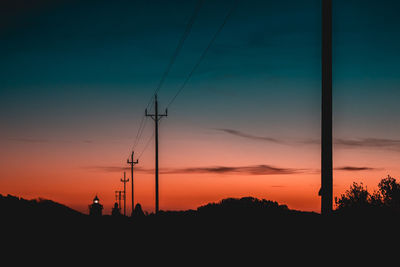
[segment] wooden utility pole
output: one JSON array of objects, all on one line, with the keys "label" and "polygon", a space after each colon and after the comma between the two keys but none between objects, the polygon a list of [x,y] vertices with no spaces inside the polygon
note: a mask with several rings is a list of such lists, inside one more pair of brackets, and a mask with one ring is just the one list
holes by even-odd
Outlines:
[{"label": "wooden utility pole", "polygon": [[123,195],[123,191],[115,191],[116,203],[118,200],[118,206],[120,212],[121,210],[121,196]]},{"label": "wooden utility pole", "polygon": [[132,211],[131,215],[133,218],[134,214],[134,184],[133,173],[133,169],[134,165],[138,164],[138,160],[134,161],[134,151],[132,151],[131,156],[131,160],[128,159],[126,163],[131,165],[131,195],[132,205],[131,209]]},{"label": "wooden utility pole", "polygon": [[322,0],[322,112],[321,135],[321,188],[320,192],[321,198],[321,213],[324,215],[328,215],[332,212],[333,188],[333,170],[332,147],[332,69],[332,0]]},{"label": "wooden utility pole", "polygon": [[126,216],[126,183],[129,182],[129,179],[126,179],[126,172],[124,172],[124,177],[125,178],[121,179],[121,183],[122,181],[124,185],[123,195],[124,205],[124,216]]},{"label": "wooden utility pole", "polygon": [[158,125],[161,118],[167,116],[167,109],[165,110],[165,114],[158,114],[158,105],[157,94],[155,94],[154,99],[155,114],[148,114],[147,112],[147,108],[145,111],[145,115],[150,117],[154,120],[155,124],[155,213],[158,214],[159,210],[159,180],[158,159]]}]

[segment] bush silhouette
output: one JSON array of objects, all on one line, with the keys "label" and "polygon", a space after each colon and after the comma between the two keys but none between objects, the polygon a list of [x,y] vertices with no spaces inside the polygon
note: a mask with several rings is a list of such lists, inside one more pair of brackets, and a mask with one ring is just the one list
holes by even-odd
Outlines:
[{"label": "bush silhouette", "polygon": [[381,180],[381,181],[378,186],[379,188],[379,192],[381,197],[382,205],[391,209],[399,211],[400,209],[400,184],[395,181],[397,180],[388,175],[388,177]]},{"label": "bush silhouette", "polygon": [[224,199],[217,203],[211,203],[204,206],[199,207],[197,210],[199,213],[209,215],[239,215],[262,215],[274,213],[281,213],[289,211],[287,205],[281,205],[274,201],[267,200],[263,199],[262,200],[252,197],[244,197],[239,199],[237,198],[230,198]]},{"label": "bush silhouette", "polygon": [[354,182],[353,183],[349,190],[346,190],[345,194],[342,194],[340,198],[335,198],[336,205],[338,206],[338,209],[347,209],[352,208],[363,209],[368,208],[371,204],[371,195],[363,185],[363,183],[357,184],[359,183]]},{"label": "bush silhouette", "polygon": [[400,210],[400,184],[395,181],[397,180],[389,175],[387,177],[382,179],[378,185],[378,190],[371,194],[363,185],[362,183],[358,184],[355,181],[348,191],[347,189],[344,195],[343,193],[340,198],[334,198],[337,206],[337,210],[344,210],[348,209],[357,210],[362,210],[374,208],[375,209],[379,208],[382,209],[399,212]]},{"label": "bush silhouette", "polygon": [[140,204],[138,202],[135,206],[134,212],[134,216],[138,217],[142,217],[145,216],[145,215]]}]

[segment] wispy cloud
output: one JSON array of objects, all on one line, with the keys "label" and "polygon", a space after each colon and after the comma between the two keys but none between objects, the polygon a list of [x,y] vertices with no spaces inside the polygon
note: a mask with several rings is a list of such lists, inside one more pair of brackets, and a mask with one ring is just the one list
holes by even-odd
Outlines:
[{"label": "wispy cloud", "polygon": [[[222,174],[245,175],[283,175],[302,174],[306,173],[311,174],[320,174],[320,170],[318,169],[285,168],[272,166],[270,165],[263,164],[259,165],[237,166],[210,166],[200,167],[178,168],[164,168],[160,169],[160,174]],[[84,168],[89,170],[102,172],[119,173],[130,170],[130,167],[116,166],[90,166]],[[342,166],[333,168],[336,171],[345,171],[352,172],[381,170],[380,168],[361,166]],[[154,174],[154,169],[148,169],[139,167],[135,167],[135,172],[150,174]]]},{"label": "wispy cloud", "polygon": [[246,133],[236,130],[224,128],[217,128],[213,129],[215,130],[227,133],[233,135],[249,139],[264,141],[266,141],[276,143],[285,143],[284,141],[273,137],[265,136],[258,136]]},{"label": "wispy cloud", "polygon": [[362,167],[348,166],[344,166],[342,167],[336,167],[335,170],[342,171],[348,171],[352,172],[361,171],[368,171],[379,170],[378,168],[366,167]]},{"label": "wispy cloud", "polygon": [[[112,173],[117,172],[121,172],[130,170],[130,167],[111,166],[86,166],[81,168],[93,171],[108,172]],[[136,171],[138,170],[136,169],[135,169]]]},{"label": "wispy cloud", "polygon": [[24,143],[48,143],[49,141],[48,139],[44,139],[30,138],[8,138],[7,140],[15,142]]},{"label": "wispy cloud", "polygon": [[[400,140],[395,139],[375,138],[357,138],[353,139],[339,138],[334,138],[333,142],[335,146],[342,148],[380,148],[400,151]],[[312,144],[320,144],[320,139],[305,139],[303,140],[299,140],[298,143],[314,145]]]},{"label": "wispy cloud", "polygon": [[336,138],[334,141],[335,145],[348,148],[357,148],[361,147],[370,148],[383,148],[392,150],[396,150],[400,151],[400,140],[395,139],[373,138],[354,139],[350,139]]},{"label": "wispy cloud", "polygon": [[[282,168],[269,165],[251,165],[247,166],[213,166],[201,167],[179,168],[165,168],[160,170],[160,174],[204,174],[208,173],[213,174],[225,174],[248,175],[275,175],[292,174],[296,174],[308,172],[308,169],[288,168]],[[107,166],[92,166],[88,167],[83,167],[94,171],[111,172],[121,172],[129,170],[129,167]],[[135,168],[135,171],[145,173],[154,173],[154,169]]]},{"label": "wispy cloud", "polygon": [[67,143],[65,144],[72,143],[79,143],[90,144],[94,143],[94,141],[89,139],[75,141],[67,140],[48,139],[36,138],[24,138],[14,137],[12,138],[7,138],[6,140],[18,143],[34,144],[47,143],[61,143],[59,144]]},{"label": "wispy cloud", "polygon": [[[332,141],[336,147],[349,149],[354,148],[374,148],[392,150],[400,152],[400,139],[371,138],[345,139],[347,138],[336,138]],[[261,136],[255,135],[232,129],[222,128],[215,128],[215,130],[236,136],[253,140],[257,140],[262,141],[280,144],[295,145],[316,145],[320,144],[320,139],[314,139],[288,140],[280,139],[268,136]]]},{"label": "wispy cloud", "polygon": [[198,167],[177,169],[168,169],[163,171],[163,173],[174,173],[178,174],[183,173],[199,173],[199,174],[203,173],[224,174],[234,174],[257,175],[269,175],[290,174],[302,173],[306,170],[301,169],[291,168],[282,168],[276,167],[269,165],[251,165],[249,166],[236,166],[238,167],[225,166]]}]

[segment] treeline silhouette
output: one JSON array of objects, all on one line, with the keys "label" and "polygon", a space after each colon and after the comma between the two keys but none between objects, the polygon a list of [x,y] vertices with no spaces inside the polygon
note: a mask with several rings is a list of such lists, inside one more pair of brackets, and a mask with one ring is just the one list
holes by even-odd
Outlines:
[{"label": "treeline silhouette", "polygon": [[[139,205],[134,217],[104,215],[100,217],[91,216],[77,212],[65,206],[49,200],[28,200],[12,196],[0,196],[0,210],[3,233],[3,243],[20,250],[23,245],[38,254],[62,247],[63,258],[79,255],[71,253],[76,250],[83,251],[85,257],[100,257],[113,249],[117,250],[121,244],[129,244],[123,251],[129,253],[128,248],[132,248],[132,258],[137,259],[145,252],[159,253],[167,251],[190,256],[197,261],[204,259],[208,261],[215,258],[232,261],[232,257],[242,255],[248,260],[281,255],[279,260],[285,260],[289,254],[302,253],[313,253],[338,243],[341,257],[359,248],[375,247],[382,243],[389,244],[396,236],[399,223],[398,200],[398,184],[394,178],[388,177],[381,181],[378,192],[370,193],[361,185],[355,184],[336,201],[337,209],[331,216],[325,217],[317,213],[292,210],[286,206],[273,201],[251,197],[237,198],[229,198],[202,206],[195,210],[177,211],[162,211],[157,215],[144,213]],[[371,236],[379,237],[379,242],[371,241]],[[45,242],[45,248],[37,246],[38,242]],[[377,216],[376,208],[381,212]]]},{"label": "treeline silhouette", "polygon": [[[302,218],[308,220],[321,220],[323,216],[314,212],[307,212],[289,209],[286,205],[279,204],[278,202],[264,199],[259,199],[252,197],[245,197],[241,198],[227,198],[215,203],[210,203],[199,207],[195,210],[175,211],[160,211],[158,215],[145,213],[138,202],[136,206],[133,218],[122,216],[117,206],[114,207],[111,215],[104,215],[100,218],[96,218],[96,221],[119,222],[123,221],[132,222],[141,220],[156,221],[191,219],[192,221],[205,219],[217,221],[224,220],[232,220],[244,222],[252,221],[256,219],[265,222],[266,219],[269,222],[284,219],[288,217]],[[369,192],[363,184],[354,182],[347,191],[338,198],[335,198],[336,208],[330,218],[339,217],[345,215],[353,218],[360,215],[367,216],[369,215],[374,216],[378,213],[381,215],[400,216],[400,184],[395,179],[389,175],[378,183],[378,189],[373,192]],[[0,211],[4,221],[12,221],[16,220],[28,222],[34,220],[38,221],[59,220],[67,221],[72,220],[94,220],[94,218],[53,201],[39,198],[39,199],[28,200],[11,195],[3,196],[0,193]]]},{"label": "treeline silhouette", "polygon": [[[316,219],[323,216],[317,213],[294,210],[289,209],[286,205],[282,205],[275,201],[250,197],[244,197],[242,198],[230,198],[224,199],[216,203],[210,203],[199,207],[195,210],[177,211],[160,211],[158,215],[145,213],[142,209],[140,204],[136,204],[133,220],[144,220],[148,219],[150,221],[182,218],[203,219],[208,218],[216,220],[233,219],[247,221],[255,218],[260,219],[276,220],[287,216]],[[378,189],[373,192],[369,192],[363,184],[354,182],[346,192],[339,197],[335,197],[336,208],[333,213],[333,217],[336,215],[357,216],[361,214],[365,216],[379,214],[383,215],[400,216],[400,184],[392,177],[389,175],[379,182]],[[29,221],[33,219],[38,220],[47,220],[64,219],[81,220],[91,216],[81,213],[66,206],[53,201],[39,198],[39,199],[28,200],[11,195],[3,196],[0,193],[0,211],[4,220],[11,220],[18,219]],[[118,211],[118,207],[114,207],[112,216],[106,215],[102,216],[104,220],[110,221],[114,220],[119,221],[132,219],[121,215]]]},{"label": "treeline silhouette", "polygon": [[[395,178],[388,176],[378,184],[378,189],[371,193],[362,184],[354,183],[346,192],[336,199],[336,209],[331,216],[326,217],[314,212],[308,212],[289,209],[286,205],[273,201],[251,197],[235,198],[227,198],[215,203],[209,203],[194,210],[178,211],[160,211],[158,215],[144,213],[138,203],[134,218],[123,216],[119,213],[97,217],[83,214],[58,203],[45,199],[28,200],[9,195],[5,196],[0,195],[0,208],[1,220],[3,229],[10,229],[10,232],[23,234],[23,238],[34,235],[32,240],[39,239],[52,233],[57,233],[51,241],[56,243],[60,240],[85,236],[90,245],[92,241],[101,238],[118,240],[130,237],[138,242],[147,243],[151,240],[163,243],[169,240],[179,240],[183,243],[192,244],[197,241],[218,240],[225,245],[230,245],[232,238],[246,242],[252,242],[252,238],[263,238],[277,242],[291,242],[298,245],[301,240],[308,240],[318,244],[334,240],[345,240],[354,235],[354,231],[365,231],[372,235],[383,236],[386,229],[391,229],[391,233],[385,236],[393,235],[393,229],[397,229],[400,222],[400,185]],[[361,236],[355,243],[363,242]]]}]

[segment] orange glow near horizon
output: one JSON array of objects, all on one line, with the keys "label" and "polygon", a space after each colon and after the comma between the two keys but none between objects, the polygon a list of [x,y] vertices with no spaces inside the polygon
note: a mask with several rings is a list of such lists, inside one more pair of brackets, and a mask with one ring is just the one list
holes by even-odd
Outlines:
[{"label": "orange glow near horizon", "polygon": [[[293,209],[320,212],[320,199],[318,192],[320,184],[320,174],[316,170],[303,173],[268,175],[256,175],[229,173],[225,174],[215,173],[179,173],[163,174],[161,167],[160,182],[160,209],[165,210],[178,210],[195,209],[210,202],[216,202],[224,198],[251,196],[276,201]],[[41,197],[59,202],[84,213],[88,213],[88,206],[97,193],[104,207],[104,214],[110,214],[115,199],[114,190],[122,190],[122,183],[118,183],[122,172],[112,172],[80,167],[84,163],[67,165],[60,162],[58,157],[50,157],[46,160],[44,159],[45,153],[39,153],[30,160],[22,163],[16,160],[17,156],[2,160],[1,176],[4,178],[0,180],[1,194],[11,194],[29,199]],[[383,169],[355,172],[335,171],[334,180],[334,195],[338,196],[346,191],[353,181],[365,183],[370,191],[374,190],[380,179],[387,175],[388,171]],[[135,203],[140,203],[145,211],[154,212],[154,174],[137,170],[135,174]],[[131,208],[131,189],[130,182],[127,186],[127,210],[129,215]],[[281,165],[275,162],[273,166],[297,166],[298,162],[289,163],[282,161]],[[78,157],[72,160],[76,163],[84,160]],[[233,161],[226,166],[236,166]],[[189,168],[194,166],[187,165],[179,168]],[[126,176],[130,178],[129,169]],[[43,167],[42,162],[47,162]],[[146,165],[151,169],[151,164]]]},{"label": "orange glow near horizon", "polygon": [[[199,138],[194,142],[184,138],[164,137],[170,143],[161,143],[160,154],[160,209],[165,210],[180,210],[193,209],[211,202],[217,202],[224,198],[251,196],[276,201],[281,204],[286,204],[290,209],[320,212],[320,198],[318,194],[320,183],[319,164],[319,145],[295,147],[254,142],[237,143],[235,139],[218,135]],[[104,208],[104,214],[109,214],[115,201],[115,190],[122,190],[122,185],[119,181],[123,174],[122,167],[129,167],[125,162],[129,154],[124,143],[74,144],[74,143],[49,144],[45,143],[30,144],[9,142],[2,145],[7,153],[0,154],[0,194],[9,194],[29,199],[41,197],[61,203],[84,213],[88,213],[88,207],[97,193]],[[398,151],[368,151],[353,149],[335,149],[334,156],[335,167],[348,166],[371,166],[368,170],[354,171],[334,170],[334,196],[339,196],[347,190],[353,181],[364,183],[372,193],[380,180],[389,174],[395,177],[399,172],[396,165]],[[135,172],[135,203],[140,203],[145,211],[150,213],[154,211],[154,198],[153,149],[151,145],[142,156]],[[258,174],[247,172],[247,166],[258,166],[263,164],[286,170],[290,173],[278,174]],[[245,171],[217,172],[212,170],[213,166],[234,167],[244,166]],[[131,182],[127,186],[127,213],[131,211]],[[131,171],[126,170],[128,179]]]}]

